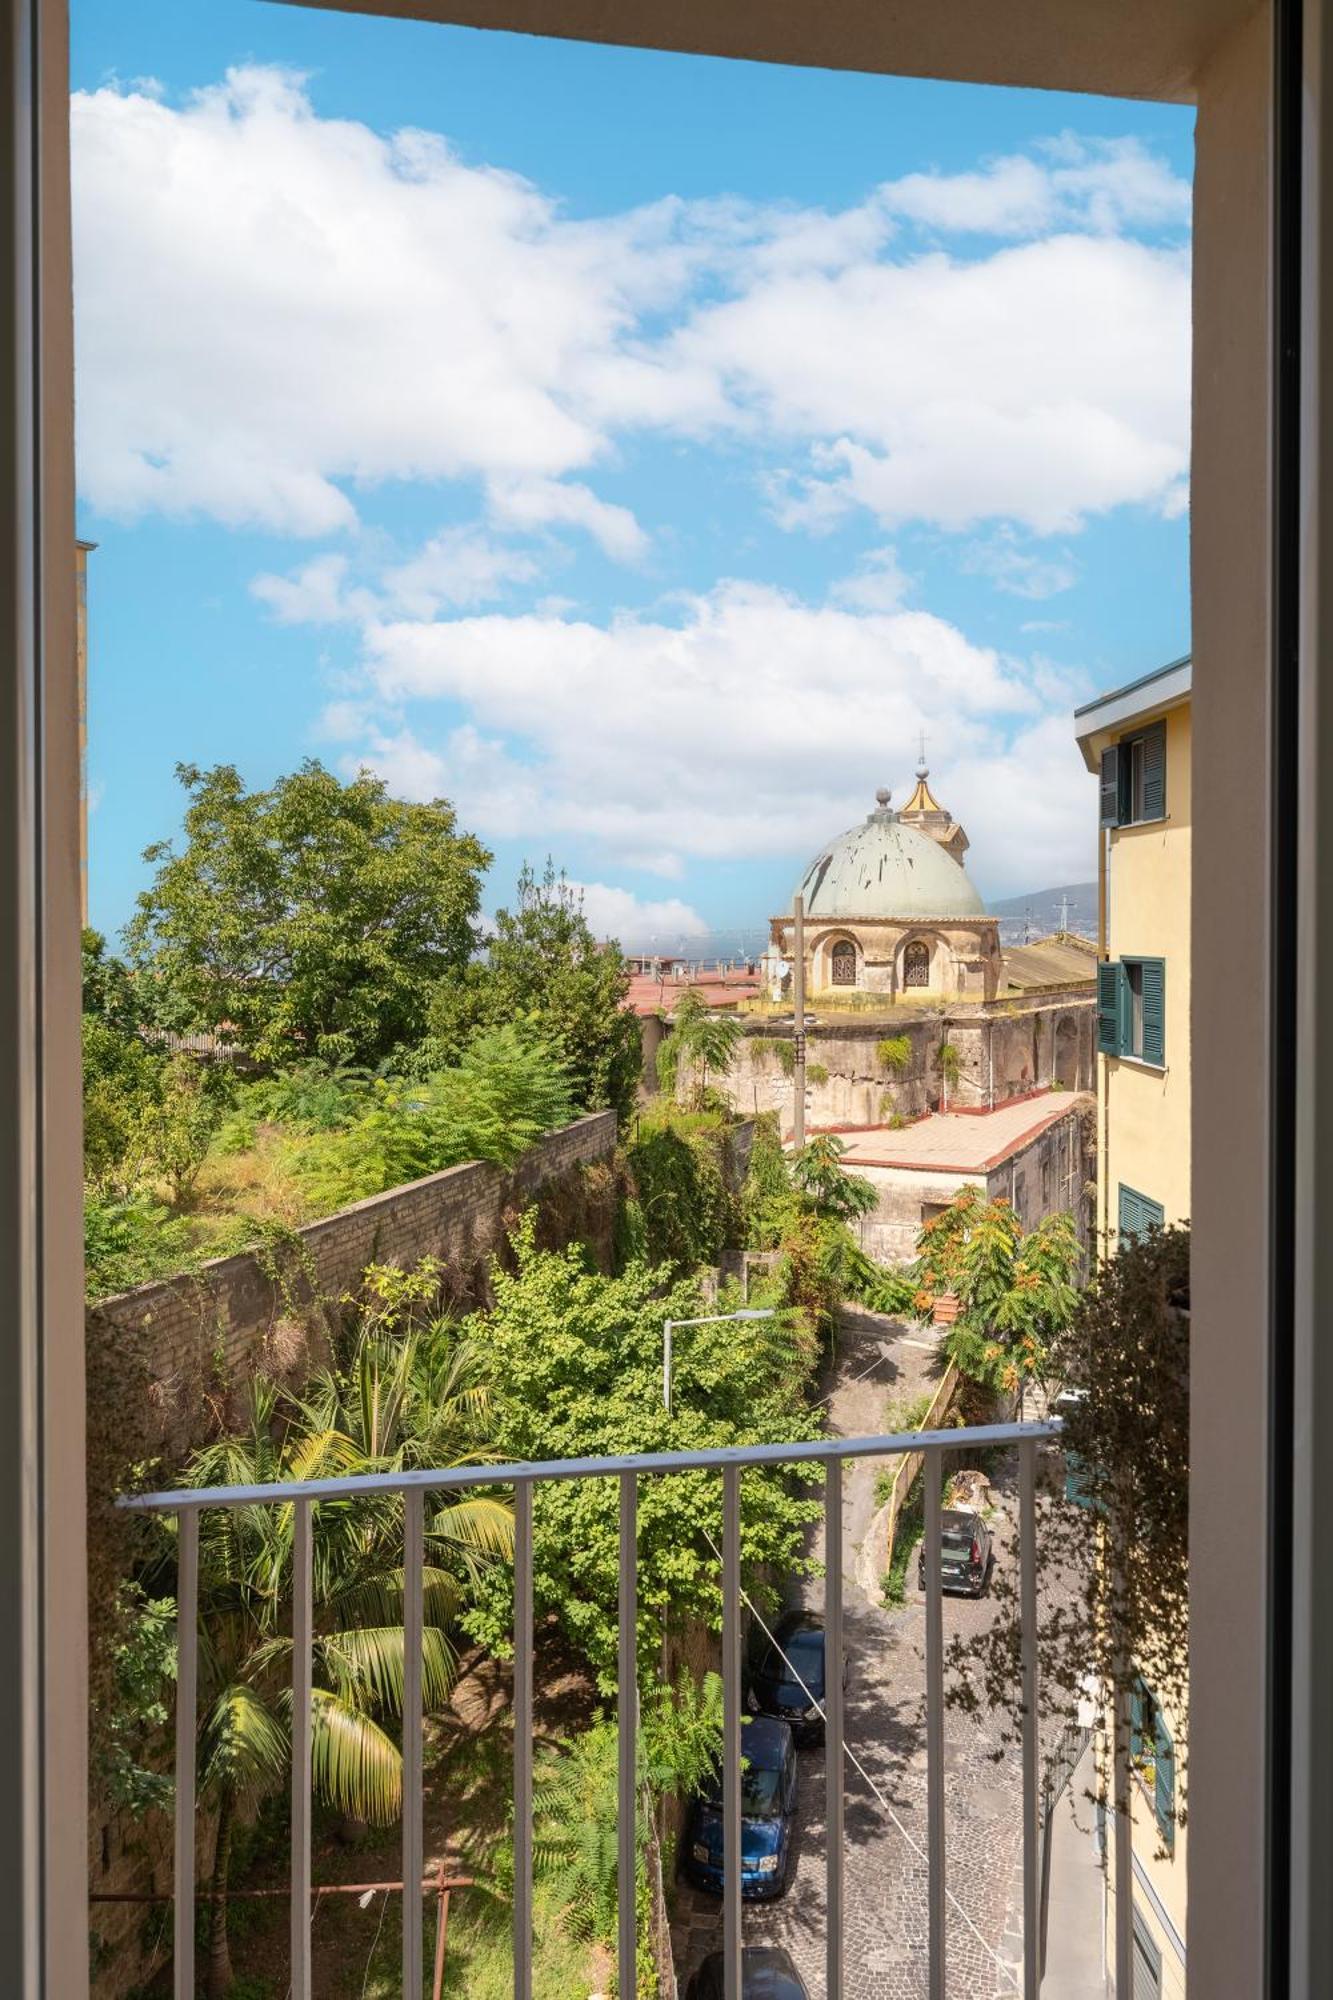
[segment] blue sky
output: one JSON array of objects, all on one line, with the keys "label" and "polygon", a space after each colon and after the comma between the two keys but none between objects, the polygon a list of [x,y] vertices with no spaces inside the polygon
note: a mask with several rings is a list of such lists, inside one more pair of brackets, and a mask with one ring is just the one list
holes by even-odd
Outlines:
[{"label": "blue sky", "polygon": [[977,885],[996,898],[1091,873],[1093,804],[1068,722],[1075,701],[1187,649],[1188,212],[1192,119],[1178,109],[660,56],[222,0],[197,8],[75,0],[73,45],[81,533],[91,538],[91,917],[114,933],[146,877],[140,851],[180,823],[174,763],[232,761],[257,785],[313,754],[345,772],[367,762],[405,796],[447,796],[497,854],[488,901],[504,901],[522,859],[551,855],[587,888],[589,916],[630,943],[764,926],[817,846],[868,809],[877,784],[906,792],[924,728],[936,790],[968,826]]}]

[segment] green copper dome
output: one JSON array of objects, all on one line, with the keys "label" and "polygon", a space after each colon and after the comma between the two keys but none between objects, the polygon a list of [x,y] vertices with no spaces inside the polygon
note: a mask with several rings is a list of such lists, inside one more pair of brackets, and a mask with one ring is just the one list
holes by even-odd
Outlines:
[{"label": "green copper dome", "polygon": [[810,865],[795,892],[804,896],[806,917],[823,920],[868,918],[937,919],[985,916],[985,906],[960,864],[932,837],[902,822],[889,805],[889,792],[880,791],[877,806],[862,823],[836,837]]}]

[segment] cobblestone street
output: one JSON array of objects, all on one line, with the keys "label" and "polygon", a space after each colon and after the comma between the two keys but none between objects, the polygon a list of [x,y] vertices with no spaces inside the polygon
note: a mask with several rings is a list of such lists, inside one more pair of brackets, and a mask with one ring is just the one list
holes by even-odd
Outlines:
[{"label": "cobblestone street", "polygon": [[[927,1923],[924,1615],[912,1575],[907,1606],[893,1612],[871,1604],[855,1582],[856,1555],[873,1515],[876,1464],[863,1460],[848,1471],[844,1486],[844,1619],[850,1673],[845,1714],[845,1740],[874,1782],[874,1790],[849,1759],[846,1768],[845,1983],[846,2000],[925,2000]],[[948,1991],[962,2000],[987,2000],[1017,1991],[1021,1941],[1009,1922],[1019,1864],[1021,1784],[1016,1749],[995,1760],[1000,1728],[994,1718],[945,1712],[949,1908],[947,1936]],[[867,1313],[846,1314],[831,1413],[834,1430],[845,1436],[881,1430],[889,1403],[902,1405],[934,1385],[937,1364],[929,1344],[898,1324]],[[787,1894],[774,1905],[745,1907],[745,1941],[781,1943],[790,1951],[816,2000],[825,1994],[825,1782],[823,1750],[801,1752],[797,1862]],[[703,1953],[720,1942],[721,1904],[680,1882],[673,1931],[681,1989]],[[1012,1478],[1001,1473],[995,1483],[996,1564],[1011,1564],[1015,1497]],[[945,1599],[945,1637],[981,1629],[991,1615],[990,1601]],[[823,1583],[814,1581],[804,1594],[817,1607]],[[857,1382],[879,1351],[884,1356],[874,1372]]]}]

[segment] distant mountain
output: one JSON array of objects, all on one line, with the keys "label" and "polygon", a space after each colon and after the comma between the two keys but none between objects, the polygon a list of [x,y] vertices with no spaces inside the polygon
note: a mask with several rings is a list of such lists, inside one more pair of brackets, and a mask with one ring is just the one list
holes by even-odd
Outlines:
[{"label": "distant mountain", "polygon": [[1003,944],[1020,944],[1026,935],[1032,939],[1051,935],[1062,929],[1095,939],[1097,923],[1097,889],[1095,881],[1035,890],[1024,895],[992,902],[990,912],[1000,919],[1000,939]]}]

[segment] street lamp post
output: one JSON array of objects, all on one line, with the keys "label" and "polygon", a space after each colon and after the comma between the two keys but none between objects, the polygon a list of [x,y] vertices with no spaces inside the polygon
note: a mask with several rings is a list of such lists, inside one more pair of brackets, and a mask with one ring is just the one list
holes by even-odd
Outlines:
[{"label": "street lamp post", "polygon": [[672,1408],[673,1335],[676,1328],[737,1321],[751,1321],[771,1319],[776,1316],[776,1308],[757,1309],[745,1308],[730,1313],[683,1319],[667,1319],[664,1323],[663,1348],[663,1393],[666,1412],[670,1415]]}]

